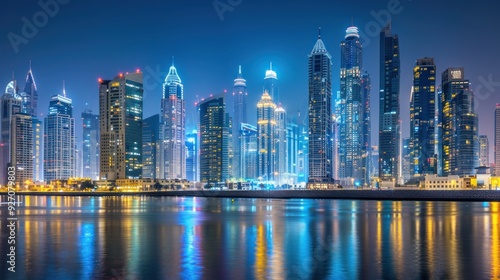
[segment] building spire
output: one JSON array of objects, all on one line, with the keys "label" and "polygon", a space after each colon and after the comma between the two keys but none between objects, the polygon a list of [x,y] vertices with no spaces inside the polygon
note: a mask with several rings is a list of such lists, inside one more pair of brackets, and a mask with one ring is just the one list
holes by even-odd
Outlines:
[{"label": "building spire", "polygon": [[33,61],[29,60],[29,70],[31,73],[32,69],[32,62]]},{"label": "building spire", "polygon": [[272,62],[270,62],[270,70],[272,70]]},{"label": "building spire", "polygon": [[62,92],[64,97],[66,97],[65,82],[65,80],[63,80],[63,85],[62,83],[63,87]]},{"label": "building spire", "polygon": [[172,66],[174,66],[174,56],[172,56]]},{"label": "building spire", "polygon": [[238,74],[241,75],[242,75],[242,72],[241,65],[239,65],[239,69]]},{"label": "building spire", "polygon": [[318,39],[321,39],[321,27],[319,27]]}]

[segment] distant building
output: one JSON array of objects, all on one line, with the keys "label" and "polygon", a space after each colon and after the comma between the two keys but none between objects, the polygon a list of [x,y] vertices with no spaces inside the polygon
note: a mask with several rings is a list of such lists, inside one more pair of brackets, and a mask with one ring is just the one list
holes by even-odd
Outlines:
[{"label": "distant building", "polygon": [[161,171],[163,170],[162,165],[163,161],[162,160],[163,156],[162,145],[161,130],[160,114],[156,114],[152,116],[143,120],[142,135],[142,164],[143,162],[142,171],[142,178],[156,179],[160,179],[163,175]]},{"label": "distant building", "polygon": [[33,179],[33,124],[31,115],[21,113],[12,114],[11,127],[11,148],[11,157],[10,161],[12,165],[16,170],[15,179],[21,186],[30,184]]},{"label": "distant building", "polygon": [[276,149],[275,150],[276,125],[277,125],[275,112],[276,106],[268,92],[267,91],[262,95],[261,99],[257,104],[257,126],[258,136],[257,140],[258,146],[258,179],[264,181],[275,181],[275,171]]},{"label": "distant building", "polygon": [[142,159],[143,93],[143,74],[137,71],[137,73],[121,74],[113,80],[99,80],[100,112],[100,180],[131,179],[139,179],[142,175]]},{"label": "distant building", "polygon": [[258,164],[258,155],[257,138],[258,134],[257,127],[246,123],[242,123],[240,127],[241,141],[241,152],[242,162],[241,169],[243,173],[241,175],[244,180],[254,180],[258,178],[258,172],[257,168]]},{"label": "distant building", "polygon": [[440,147],[442,156],[442,171],[443,175],[471,175],[475,174],[475,169],[479,164],[478,118],[474,111],[474,97],[470,87],[469,81],[464,79],[464,68],[450,68],[442,73],[442,90],[441,115],[443,139]]},{"label": "distant building", "polygon": [[43,182],[43,147],[44,129],[43,122],[36,117],[32,115],[33,139],[33,182]]},{"label": "distant building", "polygon": [[288,182],[288,174],[287,163],[288,159],[287,146],[287,134],[286,113],[284,109],[281,105],[278,105],[275,110],[275,121],[276,121],[274,145],[275,155],[275,165],[274,169],[275,175],[274,177],[276,185],[280,186]]},{"label": "distant building", "polygon": [[183,95],[183,85],[181,80],[173,63],[163,84],[163,97],[161,101],[161,107],[162,125],[164,130],[163,135],[164,139],[163,143],[164,147],[164,163],[165,179],[186,179],[186,171],[185,122],[185,103]]},{"label": "distant building", "polygon": [[411,176],[411,161],[410,138],[405,138],[403,139],[402,150],[402,177],[403,181],[402,183],[404,184],[410,180]]},{"label": "distant building", "polygon": [[241,127],[243,123],[247,123],[247,99],[248,95],[247,91],[246,80],[242,77],[241,66],[239,66],[238,77],[234,80],[233,93],[233,119],[232,128],[233,160],[233,176],[237,181],[246,177],[243,175],[247,172],[244,170],[245,162],[245,157],[241,154],[243,142],[242,137],[243,137]]},{"label": "distant building", "polygon": [[93,114],[91,110],[85,110],[81,115],[82,119],[83,129],[82,157],[83,165],[82,163],[83,175],[81,175],[85,178],[90,178],[93,180],[99,180],[99,162],[100,164],[99,155],[99,114]]},{"label": "distant building", "polygon": [[186,174],[187,180],[193,182],[197,182],[200,180],[199,175],[199,156],[198,152],[199,148],[198,137],[198,130],[194,130],[186,135]]},{"label": "distant building", "polygon": [[264,81],[264,92],[266,92],[267,91],[273,101],[277,104],[280,102],[279,97],[277,73],[273,70],[272,69],[272,63],[270,63],[270,69],[266,71]]},{"label": "distant building", "polygon": [[479,135],[479,166],[484,166],[488,167],[489,165],[489,143],[487,135]]},{"label": "distant building", "polygon": [[73,117],[73,111],[72,100],[66,97],[65,91],[63,87],[63,95],[53,95],[49,103],[49,113],[45,119],[44,126],[45,135],[44,140],[44,181],[49,182],[55,180],[61,180],[68,179],[75,176],[76,166],[75,121]]},{"label": "distant building", "polygon": [[413,84],[410,101],[410,140],[409,147],[411,155],[410,164],[410,168],[411,176],[418,177],[428,174],[437,174],[437,157],[434,150],[435,140],[435,122],[436,76],[436,66],[433,58],[422,58],[416,60],[413,70]]},{"label": "distant building", "polygon": [[309,117],[309,145],[308,149],[309,153],[308,182],[311,188],[326,188],[334,183],[333,172],[333,156],[332,93],[332,59],[321,39],[321,33],[318,38],[311,52],[308,56],[308,61],[309,75],[308,79],[309,99],[308,107]]},{"label": "distant building", "polygon": [[221,94],[204,100],[199,104],[200,114],[200,181],[212,185],[225,183],[228,178],[228,147],[227,143],[228,139],[228,121],[225,109],[224,97]]},{"label": "distant building", "polygon": [[298,182],[298,167],[299,145],[299,140],[301,131],[298,123],[295,116],[289,116],[286,125],[287,132],[286,133],[287,156],[286,165],[286,172],[287,184],[296,185]]}]

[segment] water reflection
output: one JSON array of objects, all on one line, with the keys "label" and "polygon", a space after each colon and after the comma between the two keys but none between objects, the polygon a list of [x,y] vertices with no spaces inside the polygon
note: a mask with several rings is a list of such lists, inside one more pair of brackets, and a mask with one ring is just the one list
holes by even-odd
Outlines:
[{"label": "water reflection", "polygon": [[[18,265],[15,279],[219,279],[222,274],[228,279],[371,279],[375,278],[394,279],[453,279],[500,278],[500,203],[379,201],[234,199],[173,197],[28,197],[18,213],[17,252]],[[6,207],[0,208],[2,233],[1,252],[7,252]],[[0,279],[9,279],[4,262],[1,263]]]}]

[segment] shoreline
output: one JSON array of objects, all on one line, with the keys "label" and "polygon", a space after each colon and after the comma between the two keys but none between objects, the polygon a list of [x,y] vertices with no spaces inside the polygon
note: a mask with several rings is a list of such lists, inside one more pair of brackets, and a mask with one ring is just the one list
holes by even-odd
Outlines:
[{"label": "shoreline", "polygon": [[[339,199],[362,200],[390,200],[439,201],[500,201],[500,190],[410,190],[406,189],[400,190],[346,190],[341,190],[236,190],[188,190],[166,191],[149,191],[127,192],[15,192],[19,196],[26,196],[30,195],[35,196],[170,196],[228,198],[252,198],[275,199]],[[0,192],[0,195],[7,195],[7,192]]]}]

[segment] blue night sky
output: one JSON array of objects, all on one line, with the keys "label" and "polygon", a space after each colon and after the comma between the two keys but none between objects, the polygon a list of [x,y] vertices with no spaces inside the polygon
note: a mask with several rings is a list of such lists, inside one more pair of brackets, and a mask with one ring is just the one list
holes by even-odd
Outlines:
[{"label": "blue night sky", "polygon": [[174,55],[177,69],[184,85],[189,126],[194,124],[194,103],[196,99],[231,89],[239,64],[243,66],[243,74],[248,86],[250,120],[255,120],[255,106],[262,92],[264,74],[271,61],[278,76],[281,102],[289,114],[299,110],[306,114],[308,96],[307,79],[307,58],[317,38],[318,27],[322,26],[322,38],[333,59],[333,94],[339,89],[339,70],[340,44],[351,21],[361,29],[364,48],[364,67],[372,76],[372,145],[378,144],[378,33],[386,19],[385,14],[392,12],[393,33],[400,35],[401,61],[401,115],[403,122],[403,137],[409,137],[409,102],[412,79],[412,69],[415,59],[426,56],[435,57],[438,69],[437,81],[440,85],[441,73],[448,67],[465,67],[465,77],[470,80],[477,96],[476,100],[480,123],[480,134],[487,134],[493,151],[493,119],[495,104],[500,102],[500,69],[497,64],[500,47],[496,1],[489,0],[465,1],[397,0],[303,1],[219,0],[220,5],[229,5],[230,10],[218,13],[212,0],[154,1],[150,0],[132,1],[60,0],[59,9],[45,24],[40,24],[36,34],[19,45],[17,53],[7,35],[12,32],[22,37],[23,17],[33,23],[33,16],[45,13],[37,1],[18,0],[5,3],[0,13],[0,85],[7,85],[14,71],[20,87],[24,87],[24,79],[31,59],[39,95],[39,113],[47,113],[49,97],[62,91],[62,80],[66,80],[66,93],[74,103],[78,142],[81,138],[81,112],[86,104],[96,113],[98,109],[97,78],[111,79],[121,72],[132,72],[139,68],[145,73],[144,117],[159,113],[163,79]]}]

